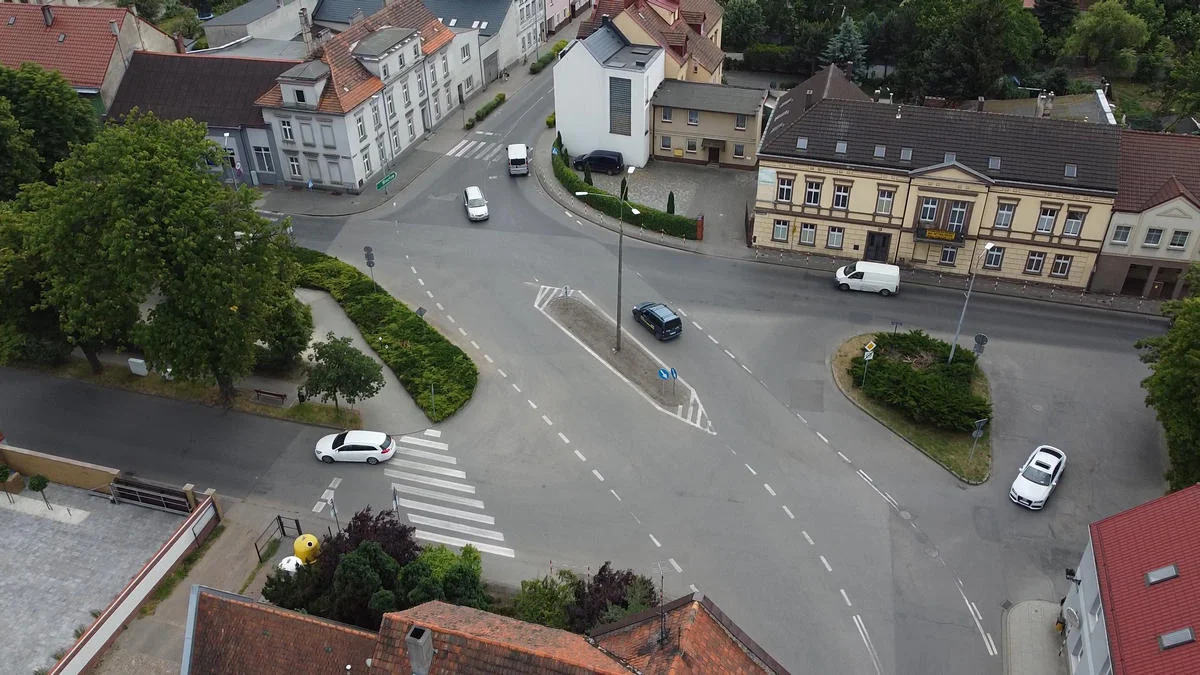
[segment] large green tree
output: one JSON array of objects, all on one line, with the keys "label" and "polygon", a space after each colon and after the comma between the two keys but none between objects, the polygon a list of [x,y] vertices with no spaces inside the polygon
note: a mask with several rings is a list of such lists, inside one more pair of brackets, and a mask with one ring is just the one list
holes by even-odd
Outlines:
[{"label": "large green tree", "polygon": [[1200,115],[1200,53],[1193,51],[1176,63],[1167,80],[1164,93],[1163,107],[1175,117],[1167,126],[1167,130],[1171,130],[1178,121],[1184,118]]},{"label": "large green tree", "polygon": [[91,105],[79,95],[59,72],[45,69],[35,63],[25,62],[17,70],[0,67],[0,98],[6,98],[11,102],[13,114],[22,126],[33,133],[33,144],[40,158],[39,167],[44,180],[53,180],[53,166],[68,156],[73,146],[90,142],[96,135],[98,128],[97,116]]},{"label": "large green tree", "polygon": [[853,79],[861,78],[866,73],[866,49],[861,32],[857,24],[851,17],[847,16],[842,20],[837,31],[827,44],[822,54],[822,58],[828,62],[837,66],[850,65],[847,75]]},{"label": "large green tree", "polygon": [[1165,303],[1163,313],[1173,320],[1166,334],[1138,341],[1142,359],[1152,372],[1141,384],[1147,393],[1146,403],[1155,410],[1165,432],[1170,459],[1170,468],[1166,476],[1172,491],[1200,482],[1200,293],[1200,266],[1193,266],[1187,277],[1192,293],[1182,300]]},{"label": "large green tree", "polygon": [[1043,31],[1047,36],[1056,37],[1063,35],[1069,28],[1079,13],[1078,0],[1036,0],[1033,11]]},{"label": "large green tree", "polygon": [[22,127],[14,116],[12,107],[8,100],[0,97],[0,201],[12,199],[18,192],[21,185],[38,179],[41,159],[36,150],[33,131]]},{"label": "large green tree", "polygon": [[69,343],[60,330],[57,312],[43,306],[43,289],[40,280],[42,262],[35,252],[29,213],[23,210],[17,202],[0,203],[0,288],[4,289],[0,294],[0,365],[13,361],[55,364],[65,359],[70,351]]},{"label": "large green tree", "polygon": [[1001,78],[1007,74],[1018,74],[1032,62],[1034,51],[1042,39],[1042,31],[1035,17],[1024,9],[1020,0],[979,0],[965,9],[955,26],[953,44],[957,46],[952,52],[962,73],[960,94],[965,97],[996,96],[1002,89]]},{"label": "large green tree", "polygon": [[757,0],[730,0],[725,6],[723,16],[723,27],[722,48],[727,51],[738,52],[754,42],[761,41],[766,28],[766,23],[763,11]]},{"label": "large green tree", "polygon": [[1144,19],[1127,11],[1121,0],[1101,0],[1076,19],[1064,45],[1066,53],[1083,56],[1110,75],[1130,75],[1136,66],[1136,51],[1145,44],[1150,34]]},{"label": "large green tree", "polygon": [[305,386],[307,392],[326,401],[332,399],[339,410],[339,399],[345,399],[351,406],[359,400],[369,398],[377,394],[384,384],[381,365],[369,356],[354,347],[349,337],[338,337],[332,332],[328,332],[325,341],[314,344],[313,364]]}]

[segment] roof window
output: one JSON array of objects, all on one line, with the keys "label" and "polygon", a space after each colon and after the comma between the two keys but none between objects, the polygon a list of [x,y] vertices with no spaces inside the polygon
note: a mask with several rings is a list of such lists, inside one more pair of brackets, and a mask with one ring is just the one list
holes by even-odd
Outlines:
[{"label": "roof window", "polygon": [[798,137],[796,143],[796,148],[799,150],[807,150],[808,144],[808,137]]},{"label": "roof window", "polygon": [[452,27],[456,26],[458,20],[457,18],[453,18],[448,22],[448,26]]},{"label": "roof window", "polygon": [[886,145],[874,145],[874,158],[886,158]]},{"label": "roof window", "polygon": [[845,154],[847,151],[847,141],[837,141],[835,148],[835,152],[838,154]]},{"label": "roof window", "polygon": [[901,152],[900,159],[903,161],[910,161],[912,158],[912,148],[908,147],[902,147]]},{"label": "roof window", "polygon": [[952,163],[956,161],[956,154],[951,152],[945,152],[944,155],[944,163]]},{"label": "roof window", "polygon": [[1064,168],[1064,176],[1069,178],[1073,178],[1077,177],[1077,166],[1074,164],[1066,164]]},{"label": "roof window", "polygon": [[1173,564],[1156,569],[1149,572],[1145,575],[1147,585],[1150,586],[1178,577],[1178,568]]},{"label": "roof window", "polygon": [[482,21],[479,27],[481,30],[486,29],[488,25],[488,21]]},{"label": "roof window", "polygon": [[1192,627],[1186,627],[1181,629],[1160,635],[1159,638],[1160,649],[1165,650],[1191,643],[1195,641],[1195,635]]},{"label": "roof window", "polygon": [[476,30],[479,26],[480,22],[477,20],[472,22],[471,28]]},{"label": "roof window", "polygon": [[1000,169],[1001,163],[1000,157],[993,156],[988,158],[988,166],[989,170],[996,170]]}]

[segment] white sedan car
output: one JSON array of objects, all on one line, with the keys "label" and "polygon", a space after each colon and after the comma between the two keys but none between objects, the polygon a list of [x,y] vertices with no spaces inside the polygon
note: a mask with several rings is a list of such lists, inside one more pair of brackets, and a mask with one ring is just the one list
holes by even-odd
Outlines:
[{"label": "white sedan car", "polygon": [[395,448],[395,441],[389,435],[379,432],[360,430],[351,430],[323,437],[316,443],[315,452],[316,458],[325,463],[332,463],[336,461],[355,462],[364,462],[373,465],[391,458]]},{"label": "white sedan car", "polygon": [[1026,462],[1020,467],[1019,472],[1010,489],[1009,497],[1014,503],[1032,510],[1041,510],[1060,479],[1066,463],[1065,453],[1057,448],[1047,445],[1043,445],[1035,449]]}]

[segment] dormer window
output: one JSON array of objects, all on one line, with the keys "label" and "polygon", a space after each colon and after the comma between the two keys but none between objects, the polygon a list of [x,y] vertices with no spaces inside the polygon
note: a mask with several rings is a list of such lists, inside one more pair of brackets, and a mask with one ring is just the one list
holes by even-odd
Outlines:
[{"label": "dormer window", "polygon": [[294,91],[295,102],[302,104],[306,103],[306,99],[305,92],[299,88]]}]

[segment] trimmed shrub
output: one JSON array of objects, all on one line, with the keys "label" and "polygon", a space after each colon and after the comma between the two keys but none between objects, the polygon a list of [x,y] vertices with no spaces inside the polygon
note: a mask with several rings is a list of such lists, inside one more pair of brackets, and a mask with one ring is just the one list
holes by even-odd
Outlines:
[{"label": "trimmed shrub", "polygon": [[795,47],[759,43],[755,43],[746,48],[743,54],[743,69],[755,71],[789,72],[794,71]]},{"label": "trimmed shrub", "polygon": [[493,112],[498,107],[505,102],[506,98],[504,93],[498,93],[495,97],[487,102],[476,111],[472,119],[476,123],[481,121]]},{"label": "trimmed shrub", "polygon": [[476,121],[474,117],[469,117],[462,127],[466,130],[472,129],[475,125]]},{"label": "trimmed shrub", "polygon": [[666,207],[666,213],[674,215],[675,211],[675,200],[673,191],[669,191]]},{"label": "trimmed shrub", "polygon": [[[914,422],[949,431],[969,432],[974,429],[974,421],[993,416],[990,402],[971,391],[971,384],[977,369],[975,355],[968,349],[956,350],[954,363],[946,364],[951,347],[948,343],[931,337],[922,331],[916,330],[901,334],[882,332],[875,334],[875,356],[868,369],[864,393],[873,400],[897,409]],[[864,362],[860,355],[854,358],[849,369],[855,386],[862,387]]]},{"label": "trimmed shrub", "polygon": [[478,370],[470,358],[403,303],[389,295],[353,266],[319,252],[296,247],[294,255],[301,268],[298,285],[327,291],[334,297],[368,342],[431,421],[441,421],[451,416],[470,400],[478,381]]},{"label": "trimmed shrub", "polygon": [[556,42],[551,48],[551,53],[557,56],[569,43],[569,41],[564,39]]},{"label": "trimmed shrub", "polygon": [[546,127],[552,128],[556,126],[556,116],[553,112],[545,119]]}]

